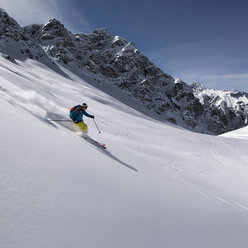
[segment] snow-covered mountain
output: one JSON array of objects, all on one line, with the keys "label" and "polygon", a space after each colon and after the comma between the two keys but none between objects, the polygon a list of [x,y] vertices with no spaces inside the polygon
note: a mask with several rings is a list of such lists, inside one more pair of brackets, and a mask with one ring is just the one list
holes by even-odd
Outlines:
[{"label": "snow-covered mountain", "polygon": [[[97,248],[129,248],[186,248],[245,248],[248,242],[248,195],[247,191],[248,159],[248,131],[246,127],[218,136],[199,134],[165,122],[162,112],[155,118],[151,118],[151,110],[143,108],[143,103],[127,88],[113,86],[120,78],[110,79],[99,72],[93,73],[79,60],[60,64],[60,56],[52,55],[46,50],[50,47],[38,41],[42,35],[39,25],[31,38],[29,33],[34,27],[25,28],[25,32],[16,23],[1,11],[0,99],[0,248],[80,248],[84,247]],[[84,102],[88,103],[88,113],[93,114],[102,134],[99,134],[92,119],[84,118],[89,127],[89,136],[106,144],[106,151],[83,138],[68,117],[70,107]],[[175,96],[165,96],[172,100],[186,89],[185,96],[197,100],[199,107],[208,92],[194,88],[165,75],[168,85],[173,85]],[[55,37],[59,38],[64,29],[61,25],[61,31]],[[91,64],[97,69],[101,65]],[[233,106],[239,103],[232,100]],[[66,121],[54,121],[50,119],[64,120]],[[12,36],[16,29],[18,34]]]},{"label": "snow-covered mountain", "polygon": [[[225,91],[211,90],[206,88],[198,83],[191,84],[194,94],[200,101],[203,106],[207,116],[209,117],[208,125],[211,130],[213,126],[216,131],[216,133],[223,133],[227,130],[234,130],[247,124],[248,118],[248,93],[235,90]],[[220,124],[216,126],[216,123]]]},{"label": "snow-covered mountain", "polygon": [[[73,34],[66,29],[58,20],[54,19],[42,25],[31,25],[22,29],[4,10],[0,10],[0,50],[8,58],[13,61],[16,57],[23,58],[30,58],[36,60],[41,61],[45,64],[50,64],[56,62],[60,62],[69,69],[73,71],[77,67],[92,73],[91,77],[94,77],[96,81],[103,85],[109,84],[114,87],[118,87],[133,99],[136,99],[139,104],[154,113],[161,116],[165,120],[188,129],[199,132],[213,134],[219,134],[245,126],[247,122],[247,109],[248,103],[247,98],[241,98],[241,103],[231,107],[227,102],[233,101],[226,96],[222,102],[225,107],[220,106],[217,97],[214,101],[211,96],[203,98],[196,93],[195,88],[165,73],[157,67],[135,47],[135,45],[118,36],[113,36],[108,33],[106,29],[102,29],[96,30],[89,34],[82,33],[78,34]],[[214,92],[215,97],[219,92]]]}]

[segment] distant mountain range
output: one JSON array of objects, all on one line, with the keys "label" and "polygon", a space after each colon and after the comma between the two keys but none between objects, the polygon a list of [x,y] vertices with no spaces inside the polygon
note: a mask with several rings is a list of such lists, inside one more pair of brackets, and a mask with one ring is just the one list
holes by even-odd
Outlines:
[{"label": "distant mountain range", "polygon": [[[31,59],[36,60],[54,69],[57,63],[72,71],[75,68],[88,72],[98,83],[104,82],[112,86],[114,90],[117,87],[129,95],[129,97],[138,101],[141,106],[157,114],[164,120],[191,130],[198,132],[210,134],[220,134],[243,127],[247,125],[248,107],[248,93],[236,91],[217,91],[207,89],[198,83],[190,85],[165,73],[151,62],[136,48],[134,44],[118,36],[113,36],[108,33],[106,29],[95,30],[89,34],[81,33],[77,34],[73,34],[69,31],[56,19],[51,20],[42,25],[32,25],[23,28],[1,8],[0,10],[0,53],[7,59],[15,63],[19,60]],[[61,73],[58,66],[57,68],[58,73]]]}]

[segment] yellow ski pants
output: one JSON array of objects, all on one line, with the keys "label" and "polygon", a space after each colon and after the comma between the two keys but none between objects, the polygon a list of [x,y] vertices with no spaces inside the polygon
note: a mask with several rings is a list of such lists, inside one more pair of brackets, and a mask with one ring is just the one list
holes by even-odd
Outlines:
[{"label": "yellow ski pants", "polygon": [[75,123],[75,125],[76,125],[81,129],[83,133],[87,133],[87,129],[88,129],[87,125],[83,122],[78,122],[80,123]]}]

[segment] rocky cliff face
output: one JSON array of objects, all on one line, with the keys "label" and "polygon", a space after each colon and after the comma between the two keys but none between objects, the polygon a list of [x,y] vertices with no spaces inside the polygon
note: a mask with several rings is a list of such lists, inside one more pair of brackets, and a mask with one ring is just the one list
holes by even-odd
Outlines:
[{"label": "rocky cliff face", "polygon": [[[23,59],[28,58],[33,59],[46,58],[47,56],[46,54],[37,42],[25,32],[23,28],[21,28],[17,22],[7,14],[4,10],[0,9],[0,52],[7,54],[10,58],[13,54],[13,56],[19,59]],[[12,59],[14,62],[13,58]]]},{"label": "rocky cliff face", "polygon": [[[248,101],[247,93],[233,92],[229,94],[229,99],[239,99],[232,105],[228,104],[227,97],[220,97],[217,91],[207,92],[200,84],[189,85],[178,79],[176,79],[165,73],[157,67],[135,47],[135,45],[118,36],[113,36],[108,33],[106,29],[102,29],[96,30],[89,34],[82,33],[78,34],[73,34],[66,29],[58,20],[54,19],[42,25],[31,25],[22,29],[4,10],[0,10],[0,51],[7,56],[14,60],[13,54],[19,54],[24,57],[37,60],[53,58],[56,63],[59,63],[68,68],[75,67],[81,70],[86,70],[106,82],[127,92],[131,98],[135,98],[146,108],[160,115],[163,119],[194,131],[213,134],[219,134],[245,126],[247,122]],[[240,94],[246,97],[236,97]]]}]

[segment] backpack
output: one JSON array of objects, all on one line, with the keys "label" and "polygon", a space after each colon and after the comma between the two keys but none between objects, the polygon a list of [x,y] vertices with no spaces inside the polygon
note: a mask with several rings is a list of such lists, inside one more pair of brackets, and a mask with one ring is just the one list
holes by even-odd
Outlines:
[{"label": "backpack", "polygon": [[75,106],[71,108],[70,111],[70,118],[75,122],[79,121],[77,119],[77,117],[80,115],[81,111],[81,110],[79,106]]}]

